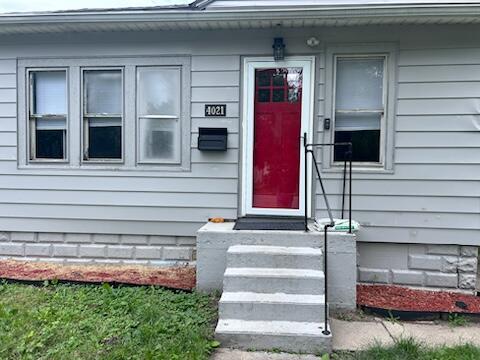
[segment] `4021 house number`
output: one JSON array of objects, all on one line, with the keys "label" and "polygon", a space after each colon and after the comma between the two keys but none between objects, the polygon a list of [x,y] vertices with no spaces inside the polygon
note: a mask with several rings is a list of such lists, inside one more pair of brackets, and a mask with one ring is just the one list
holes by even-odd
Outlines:
[{"label": "4021 house number", "polygon": [[205,116],[212,117],[226,117],[226,104],[206,104],[205,107]]}]

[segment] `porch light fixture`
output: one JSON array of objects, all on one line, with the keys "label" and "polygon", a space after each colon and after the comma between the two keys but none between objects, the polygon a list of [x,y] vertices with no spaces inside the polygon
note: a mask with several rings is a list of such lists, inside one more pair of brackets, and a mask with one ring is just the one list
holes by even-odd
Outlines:
[{"label": "porch light fixture", "polygon": [[283,41],[283,38],[274,38],[274,42],[272,48],[273,48],[273,52],[274,60],[276,61],[280,61],[284,60],[285,56],[285,45]]}]

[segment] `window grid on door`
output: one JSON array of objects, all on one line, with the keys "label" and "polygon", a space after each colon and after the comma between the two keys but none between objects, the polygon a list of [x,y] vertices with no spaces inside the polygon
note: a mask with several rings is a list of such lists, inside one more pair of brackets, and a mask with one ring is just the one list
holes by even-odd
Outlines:
[{"label": "window grid on door", "polygon": [[256,100],[263,103],[268,102],[284,102],[289,100],[288,96],[290,88],[287,78],[288,69],[264,69],[260,70],[256,70],[256,75],[255,79],[256,83]]}]

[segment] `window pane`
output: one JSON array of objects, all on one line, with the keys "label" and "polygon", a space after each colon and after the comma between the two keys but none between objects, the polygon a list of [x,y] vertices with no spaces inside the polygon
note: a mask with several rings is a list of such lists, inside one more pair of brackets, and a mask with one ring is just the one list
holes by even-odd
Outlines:
[{"label": "window pane", "polygon": [[84,72],[85,99],[86,105],[86,112],[89,114],[122,114],[122,74],[121,70],[89,70]]},{"label": "window pane", "polygon": [[348,130],[352,131],[361,130],[380,130],[381,114],[377,113],[337,113],[335,117],[335,131],[344,131]]},{"label": "window pane", "polygon": [[36,120],[36,129],[39,130],[65,130],[66,128],[66,122],[65,118],[61,119],[55,118],[41,118]]},{"label": "window pane", "polygon": [[150,115],[162,115],[179,116],[180,110],[180,70],[173,68],[145,67],[138,69],[138,88],[139,116]]},{"label": "window pane", "polygon": [[278,73],[273,75],[273,86],[284,86],[285,78],[285,74],[283,73]]},{"label": "window pane", "polygon": [[294,102],[298,102],[301,98],[302,87],[303,75],[302,77],[303,69],[301,68],[291,68],[287,74],[288,94],[288,102],[292,103]]},{"label": "window pane", "polygon": [[38,127],[35,134],[36,140],[35,146],[36,158],[39,159],[64,159],[64,152],[65,130],[38,130]]},{"label": "window pane", "polygon": [[336,110],[375,109],[383,109],[383,86],[384,58],[339,58],[337,62],[336,87]]},{"label": "window pane", "polygon": [[33,106],[32,113],[37,115],[54,114],[66,114],[66,71],[38,71],[31,74],[33,83],[33,95],[32,93]]},{"label": "window pane", "polygon": [[262,89],[258,90],[258,102],[270,102],[270,90],[268,89]]},{"label": "window pane", "polygon": [[88,155],[90,159],[100,158],[109,159],[121,159],[122,155],[122,140],[121,119],[117,118],[104,118],[98,119],[90,118],[88,121],[88,138],[89,142],[88,147]]},{"label": "window pane", "polygon": [[270,86],[271,84],[270,79],[271,81],[271,75],[272,75],[271,71],[267,70],[256,70],[257,86]]},{"label": "window pane", "polygon": [[[380,156],[379,148],[380,142],[380,130],[363,130],[359,131],[335,131],[335,143],[344,142],[352,142],[352,161],[371,162],[380,162]],[[334,161],[343,161],[346,156],[347,146],[336,146],[334,153]]]},{"label": "window pane", "polygon": [[158,160],[171,162],[175,161],[179,161],[179,138],[178,119],[150,119],[140,118],[140,161],[154,161]]},{"label": "window pane", "polygon": [[285,94],[285,90],[283,89],[273,89],[273,102],[284,102]]}]

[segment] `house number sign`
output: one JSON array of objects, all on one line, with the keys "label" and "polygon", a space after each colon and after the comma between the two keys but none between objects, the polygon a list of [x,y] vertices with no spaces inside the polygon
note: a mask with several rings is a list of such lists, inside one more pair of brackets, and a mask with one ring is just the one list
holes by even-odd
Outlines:
[{"label": "house number sign", "polygon": [[205,116],[208,117],[226,117],[226,104],[206,104],[205,107]]}]

